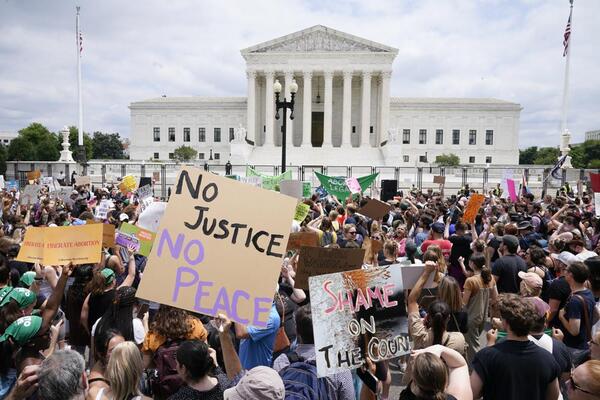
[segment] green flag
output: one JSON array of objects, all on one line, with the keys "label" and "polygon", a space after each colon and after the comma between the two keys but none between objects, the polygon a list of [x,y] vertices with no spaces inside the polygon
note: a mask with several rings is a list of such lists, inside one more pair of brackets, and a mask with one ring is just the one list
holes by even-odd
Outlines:
[{"label": "green flag", "polygon": [[288,170],[282,174],[275,176],[270,176],[259,172],[248,166],[247,165],[246,172],[246,177],[255,176],[259,176],[263,178],[262,184],[262,188],[270,190],[276,190],[282,180],[292,180],[292,174],[291,170]]},{"label": "green flag", "polygon": [[[340,200],[347,198],[351,193],[347,186],[345,180],[347,179],[344,177],[332,177],[328,176],[315,172],[316,175],[321,184],[325,189],[329,193],[336,196]],[[373,174],[357,178],[360,185],[362,191],[366,190],[373,182],[377,177],[378,173]]]}]

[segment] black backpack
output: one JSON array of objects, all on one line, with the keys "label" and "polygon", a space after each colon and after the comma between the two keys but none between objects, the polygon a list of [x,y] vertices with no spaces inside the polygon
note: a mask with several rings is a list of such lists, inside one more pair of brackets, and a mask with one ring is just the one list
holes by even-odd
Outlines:
[{"label": "black backpack", "polygon": [[176,356],[177,351],[181,342],[177,341],[168,340],[164,344],[159,347],[154,354],[153,359],[156,370],[156,375],[152,383],[152,391],[156,399],[165,399],[178,391],[180,387],[184,385],[184,381],[179,377],[176,366],[177,365]]}]

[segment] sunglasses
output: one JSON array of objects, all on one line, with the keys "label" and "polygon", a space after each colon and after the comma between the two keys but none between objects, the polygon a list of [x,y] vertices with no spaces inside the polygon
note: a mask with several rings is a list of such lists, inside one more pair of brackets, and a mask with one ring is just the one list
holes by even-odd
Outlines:
[{"label": "sunglasses", "polygon": [[578,390],[584,393],[592,395],[596,395],[597,394],[590,391],[588,391],[582,388],[574,381],[573,377],[573,373],[571,371],[570,378],[566,383],[568,387],[569,385],[573,391],[574,391]]},{"label": "sunglasses", "polygon": [[351,231],[347,233],[351,235],[356,235],[357,232],[355,231]]}]

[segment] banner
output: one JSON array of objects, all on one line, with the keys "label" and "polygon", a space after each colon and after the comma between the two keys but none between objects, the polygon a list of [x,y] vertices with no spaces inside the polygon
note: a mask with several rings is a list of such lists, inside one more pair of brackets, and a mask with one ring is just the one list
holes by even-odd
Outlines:
[{"label": "banner", "polygon": [[370,268],[310,277],[309,284],[316,355],[317,375],[321,377],[361,367],[366,364],[367,358],[373,363],[411,353],[411,348],[407,330],[407,313],[405,302],[404,290],[411,288],[403,280],[403,271],[413,267],[390,266]]},{"label": "banner", "polygon": [[464,211],[463,218],[462,216],[462,221],[467,224],[473,224],[480,208],[485,200],[485,196],[482,194],[472,194],[469,199]]},{"label": "banner", "polygon": [[141,228],[135,225],[127,223],[123,223],[120,228],[117,234],[117,244],[120,244],[118,239],[120,234],[127,234],[133,236],[139,243],[139,247],[135,252],[143,256],[148,257],[152,248],[156,233]]},{"label": "banner", "polygon": [[78,264],[96,263],[100,262],[103,238],[103,224],[87,224],[76,226],[54,227],[31,227],[27,229],[23,243],[16,260],[31,263],[39,262],[44,265],[65,265],[71,262]]},{"label": "banner", "polygon": [[306,204],[302,203],[299,203],[296,207],[295,215],[294,216],[294,220],[301,222],[306,218],[310,210],[310,206]]},{"label": "banner", "polygon": [[262,188],[270,190],[278,190],[280,182],[283,180],[292,180],[292,171],[288,170],[282,174],[275,176],[270,176],[256,171],[247,165],[246,170],[246,176],[249,177],[254,176],[258,176],[262,178]]},{"label": "banner", "polygon": [[162,219],[137,293],[137,297],[212,316],[223,313],[237,323],[265,327],[269,316],[276,284],[280,274],[282,261],[296,204],[295,199],[269,191],[260,189],[195,168],[184,166],[178,176],[164,215]]},{"label": "banner", "polygon": [[248,184],[255,187],[262,188],[263,182],[263,181],[262,177],[258,176],[252,176],[244,177],[238,176],[238,181]]},{"label": "banner", "polygon": [[303,199],[303,185],[301,181],[289,180],[282,180],[280,183],[280,193],[286,195],[293,197],[297,199]]},{"label": "banner", "polygon": [[518,200],[517,194],[516,183],[513,179],[506,179],[506,184],[509,197],[512,202],[516,203]]},{"label": "banner", "polygon": [[[332,177],[321,174],[315,171],[314,172],[321,184],[328,193],[336,196],[341,201],[347,198],[351,193],[347,186],[345,177]],[[376,179],[379,173],[373,174],[357,178],[359,184],[361,189],[361,192],[367,189]]]},{"label": "banner", "polygon": [[599,193],[600,191],[600,173],[593,173],[589,172],[590,180],[590,184],[591,188],[594,193]]},{"label": "banner", "polygon": [[311,182],[308,182],[304,181],[303,184],[303,198],[310,198],[312,195],[312,186]]},{"label": "banner", "polygon": [[348,271],[362,267],[365,251],[364,249],[347,249],[333,248],[311,247],[301,247],[298,263],[295,284],[295,288],[308,289],[308,277],[337,272]]}]

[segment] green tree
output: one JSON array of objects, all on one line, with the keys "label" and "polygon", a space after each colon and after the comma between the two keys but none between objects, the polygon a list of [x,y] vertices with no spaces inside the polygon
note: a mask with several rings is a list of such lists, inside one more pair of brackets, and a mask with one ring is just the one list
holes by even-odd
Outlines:
[{"label": "green tree", "polygon": [[600,160],[600,140],[589,140],[576,147],[581,149],[581,153],[583,154],[582,161],[582,166],[579,168],[598,168],[591,165],[598,165],[597,161]]},{"label": "green tree", "polygon": [[[69,130],[69,137],[70,149],[73,153],[74,160],[78,162],[83,161],[81,153],[78,144],[78,128],[70,125]],[[83,139],[83,146],[85,150],[85,154],[86,160],[92,159],[93,155],[93,144],[92,140],[89,135],[84,132]]]},{"label": "green tree", "polygon": [[13,161],[32,161],[36,159],[36,150],[32,142],[21,136],[18,136],[9,143],[7,154],[8,160]]},{"label": "green tree", "polygon": [[93,152],[93,158],[98,159],[123,159],[125,158],[123,146],[120,137],[118,133],[109,134],[105,134],[101,132],[94,132],[92,140]]},{"label": "green tree", "polygon": [[13,142],[17,139],[16,143],[9,145],[8,153],[7,155],[9,160],[29,160],[52,161],[58,160],[60,154],[57,149],[58,143],[58,139],[56,135],[51,132],[43,125],[39,123],[32,123],[27,127],[19,131],[19,136]]},{"label": "green tree", "polygon": [[55,135],[52,134],[43,138],[37,143],[35,147],[36,151],[36,159],[43,161],[57,161],[60,157],[60,153],[57,147],[58,140]]},{"label": "green tree", "polygon": [[538,151],[537,145],[532,147],[529,147],[523,150],[519,150],[519,164],[528,165],[534,164],[534,161]]},{"label": "green tree", "polygon": [[578,145],[572,147],[569,153],[569,155],[571,158],[571,163],[574,168],[586,168],[587,164],[586,155],[585,156],[583,145]]},{"label": "green tree", "polygon": [[0,145],[0,174],[5,175],[6,173],[7,167],[6,163],[7,159],[7,150],[5,146],[1,144]]},{"label": "green tree", "polygon": [[534,160],[534,164],[539,165],[554,165],[559,157],[561,153],[557,147],[544,147],[540,148]]},{"label": "green tree", "polygon": [[440,166],[452,166],[454,167],[459,165],[460,163],[460,158],[456,155],[451,153],[449,154],[444,154],[436,156],[435,163],[439,165]]},{"label": "green tree", "polygon": [[194,149],[188,146],[182,145],[174,150],[173,157],[176,161],[181,162],[186,162],[195,159],[197,155],[197,151]]}]

